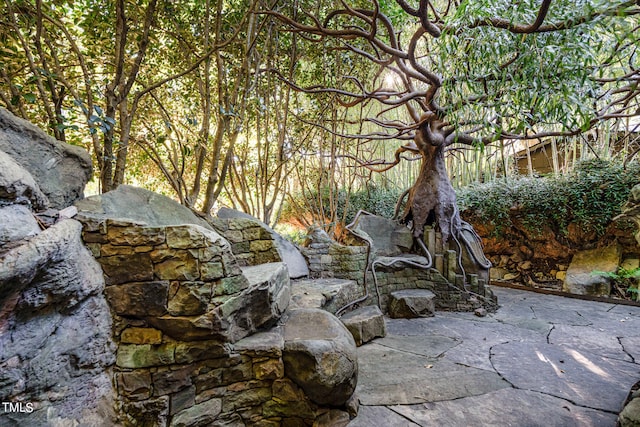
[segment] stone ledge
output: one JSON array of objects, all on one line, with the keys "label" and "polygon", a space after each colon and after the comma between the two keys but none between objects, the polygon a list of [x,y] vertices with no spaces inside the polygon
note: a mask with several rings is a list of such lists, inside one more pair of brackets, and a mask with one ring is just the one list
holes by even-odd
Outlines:
[{"label": "stone ledge", "polygon": [[429,290],[415,289],[409,289],[390,293],[389,310],[389,315],[393,318],[409,318],[430,317],[434,315],[435,311],[435,294]]},{"label": "stone ledge", "polygon": [[323,279],[311,279],[299,280],[292,282],[292,288],[291,305],[296,308],[320,308],[333,314],[339,309],[362,294],[362,291],[355,280],[325,278]]},{"label": "stone ledge", "polygon": [[386,328],[382,311],[377,306],[374,305],[362,307],[344,315],[340,319],[353,336],[357,346],[364,344],[378,337],[382,337],[386,336]]}]

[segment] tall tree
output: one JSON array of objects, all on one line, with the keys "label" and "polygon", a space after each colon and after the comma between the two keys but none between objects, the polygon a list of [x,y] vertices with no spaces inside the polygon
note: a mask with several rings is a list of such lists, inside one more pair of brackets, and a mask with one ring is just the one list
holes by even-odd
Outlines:
[{"label": "tall tree", "polygon": [[138,176],[128,176],[144,184],[149,174],[141,164],[152,160],[179,200],[188,207],[208,213],[223,189],[235,141],[243,127],[245,104],[254,80],[256,38],[266,17],[253,14],[258,1],[186,1],[146,0],[142,2],[126,2],[122,0],[79,1],[5,0],[0,4],[0,103],[15,113],[48,129],[57,139],[84,144],[94,155],[102,192],[110,191],[124,182],[133,149]]},{"label": "tall tree", "polygon": [[460,0],[396,0],[340,1],[336,9],[326,5],[312,13],[300,11],[297,17],[274,11],[268,12],[309,44],[321,44],[343,58],[369,64],[369,73],[335,76],[330,85],[320,82],[306,85],[278,70],[271,70],[295,89],[310,94],[332,93],[336,95],[341,105],[348,107],[361,103],[378,102],[380,106],[374,115],[364,119],[371,132],[343,135],[361,140],[396,139],[405,143],[396,151],[394,160],[374,166],[380,171],[397,165],[407,152],[422,156],[421,172],[410,190],[403,219],[412,224],[414,236],[420,238],[426,224],[433,223],[439,227],[445,241],[452,235],[457,238],[461,225],[455,194],[445,167],[444,153],[454,146],[480,147],[500,140],[575,135],[588,130],[604,120],[638,115],[639,73],[637,52],[640,8],[635,0],[588,0],[577,3],[569,0],[480,1]]},{"label": "tall tree", "polygon": [[[142,120],[150,137],[136,142],[157,165],[181,202],[192,209],[208,214],[224,188],[237,139],[246,127],[247,101],[255,84],[256,51],[259,46],[255,41],[265,18],[254,14],[257,1],[232,3],[205,1],[181,5],[168,2],[163,4],[161,15],[166,25],[162,39],[165,53],[155,64],[157,68],[179,72],[169,78],[171,82],[160,91],[161,84],[150,86],[151,98]],[[158,83],[169,83],[165,78]]]},{"label": "tall tree", "polygon": [[[132,4],[121,0],[98,2],[61,2],[54,4],[40,0],[30,1],[5,0],[3,4],[4,18],[0,21],[1,35],[7,48],[3,53],[3,77],[11,96],[0,90],[5,106],[24,117],[36,121],[24,103],[38,104],[46,114],[48,127],[57,139],[65,141],[65,130],[74,125],[68,125],[70,111],[75,109],[73,104],[79,107],[92,136],[92,144],[88,147],[93,149],[99,172],[102,191],[108,191],[123,183],[132,126],[141,97],[146,93],[145,86],[140,84],[140,74],[144,65],[156,25],[157,0],[152,0]],[[33,92],[23,90],[25,86],[33,84],[37,90]]]}]

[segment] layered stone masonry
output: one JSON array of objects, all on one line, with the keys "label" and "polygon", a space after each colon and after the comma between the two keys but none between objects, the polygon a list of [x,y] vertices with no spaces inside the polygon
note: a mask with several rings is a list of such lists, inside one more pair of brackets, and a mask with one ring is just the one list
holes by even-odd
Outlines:
[{"label": "layered stone masonry", "polygon": [[284,341],[280,331],[258,333],[232,344],[222,345],[206,341],[187,343],[175,341],[153,328],[134,328],[129,326],[121,336],[122,341],[135,341],[135,345],[149,346],[150,352],[143,352],[146,356],[118,354],[116,381],[118,393],[122,397],[120,410],[125,425],[185,426],[207,426],[248,425],[257,426],[310,425],[329,410],[320,408],[308,399],[304,391],[284,375],[283,349]]},{"label": "layered stone masonry", "polygon": [[232,254],[228,243],[216,233],[196,225],[151,227],[131,222],[107,219],[102,221],[85,222],[83,238],[103,268],[106,284],[106,295],[114,312],[119,316],[139,317],[175,339],[190,340],[213,338],[223,341],[234,342],[265,325],[256,323],[242,302],[242,298],[249,292],[249,284]]},{"label": "layered stone masonry", "polygon": [[[80,216],[84,226],[83,238],[104,270],[107,297],[114,317],[114,336],[117,346],[114,374],[118,397],[118,411],[123,425],[192,426],[250,425],[255,426],[310,425],[330,416],[334,410],[313,402],[299,386],[285,375],[283,356],[285,344],[281,328],[274,325],[287,307],[290,298],[288,273],[282,262],[241,269],[231,251],[231,244],[215,232],[196,225],[184,225],[151,227],[137,222]],[[260,240],[254,230],[245,235]]]},{"label": "layered stone masonry", "polygon": [[[403,266],[391,267],[376,266],[376,275],[379,288],[376,289],[371,270],[366,273],[366,282],[369,298],[361,305],[374,305],[378,303],[382,309],[386,311],[390,292],[407,289],[429,289],[437,295],[436,308],[440,310],[472,311],[483,305],[482,297],[489,301],[495,301],[487,285],[487,280],[476,275],[470,275],[466,278],[469,283],[465,288],[462,282],[463,277],[457,263],[454,250],[443,250],[441,242],[438,242],[440,251],[434,259],[435,267],[427,270]],[[302,248],[302,252],[309,264],[310,276],[314,278],[336,278],[356,280],[362,290],[360,295],[364,295],[365,271],[367,264],[367,246],[347,246],[331,240],[319,239]],[[467,264],[467,260],[463,259],[463,264]],[[452,280],[448,280],[446,276],[450,276]]]},{"label": "layered stone masonry", "polygon": [[214,227],[231,245],[231,250],[240,266],[251,266],[268,263],[282,261],[277,249],[272,235],[267,230],[254,220],[239,218],[225,219],[219,218],[215,218],[210,222]]}]

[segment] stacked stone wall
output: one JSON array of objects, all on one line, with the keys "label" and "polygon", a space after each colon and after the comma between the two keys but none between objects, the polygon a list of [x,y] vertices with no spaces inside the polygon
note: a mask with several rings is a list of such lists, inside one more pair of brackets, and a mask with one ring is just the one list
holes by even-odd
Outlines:
[{"label": "stacked stone wall", "polygon": [[[361,295],[364,295],[364,284],[366,279],[368,298],[363,305],[372,305],[379,304],[382,309],[386,310],[390,293],[397,290],[410,289],[429,289],[437,295],[436,305],[439,310],[471,311],[483,305],[483,299],[491,304],[495,299],[486,285],[486,280],[479,279],[477,275],[469,275],[467,288],[463,287],[461,271],[454,259],[451,263],[447,264],[441,254],[438,259],[439,268],[424,269],[408,267],[388,267],[376,266],[377,290],[373,277],[373,273],[369,270],[365,276],[368,259],[368,246],[347,246],[331,240],[313,241],[301,250],[308,262],[311,278],[335,278],[356,280],[363,290]],[[442,275],[452,269],[452,282]]]},{"label": "stacked stone wall", "polygon": [[280,262],[281,258],[277,250],[272,234],[264,227],[254,220],[239,218],[228,219],[214,218],[211,223],[217,231],[231,244],[231,250],[240,266],[251,266],[273,262]]},{"label": "stacked stone wall", "polygon": [[264,325],[253,325],[248,317],[246,322],[234,322],[234,316],[247,316],[240,301],[249,285],[226,242],[215,232],[193,225],[151,227],[126,221],[110,220],[93,221],[83,218],[84,224],[83,239],[103,268],[106,285],[105,293],[114,313],[120,317],[131,317],[144,318],[147,323],[152,324],[174,338],[199,339],[212,336],[223,341],[235,341]]},{"label": "stacked stone wall", "polygon": [[362,285],[367,264],[367,258],[368,248],[365,246],[346,246],[330,240],[318,242],[312,242],[306,247],[301,248],[303,255],[307,260],[311,278],[335,278],[355,280]]},{"label": "stacked stone wall", "polygon": [[146,346],[140,354],[118,352],[116,382],[121,404],[122,423],[126,425],[181,426],[249,426],[312,425],[316,419],[322,416],[329,409],[319,409],[298,386],[285,376],[282,355],[284,342],[279,331],[259,333],[233,344],[222,345],[210,341],[184,342],[176,341],[152,328],[136,329],[134,336],[129,336],[123,341],[136,341],[126,346]]},{"label": "stacked stone wall", "polygon": [[[188,426],[250,425],[255,426],[313,425],[331,412],[329,408],[317,406],[290,378],[286,378],[283,358],[284,340],[281,329],[275,325],[289,303],[289,282],[284,266],[271,264],[265,270],[274,276],[273,280],[258,278],[247,279],[231,251],[231,245],[214,231],[195,225],[183,225],[154,227],[128,221],[81,216],[84,226],[83,238],[103,268],[106,285],[105,293],[114,319],[114,340],[117,346],[114,374],[120,420],[123,425]],[[253,229],[242,237],[261,240],[261,236]],[[227,231],[248,231],[231,228]]]}]

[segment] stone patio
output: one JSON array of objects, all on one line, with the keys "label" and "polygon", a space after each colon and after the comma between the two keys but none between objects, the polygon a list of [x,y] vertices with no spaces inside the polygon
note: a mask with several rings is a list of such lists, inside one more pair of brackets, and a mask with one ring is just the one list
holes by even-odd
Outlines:
[{"label": "stone patio", "polygon": [[395,426],[613,426],[631,388],[640,378],[640,307],[594,302],[493,287],[501,306],[497,313],[480,319],[471,313],[437,312],[435,317],[414,319],[386,319],[387,336],[373,341],[358,348],[360,370],[357,391],[361,403],[359,415],[348,427]]}]

